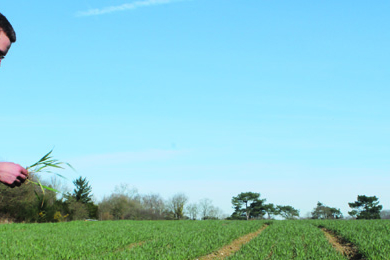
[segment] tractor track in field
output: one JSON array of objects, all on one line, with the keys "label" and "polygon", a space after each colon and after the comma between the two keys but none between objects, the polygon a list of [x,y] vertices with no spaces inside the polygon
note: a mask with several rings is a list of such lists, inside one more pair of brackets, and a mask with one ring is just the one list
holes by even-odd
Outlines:
[{"label": "tractor track in field", "polygon": [[355,245],[350,242],[345,240],[345,239],[338,235],[333,231],[320,226],[319,228],[321,229],[328,240],[332,245],[335,249],[345,256],[350,260],[364,260],[363,256],[359,251],[356,245]]},{"label": "tractor track in field", "polygon": [[265,229],[270,225],[266,224],[263,226],[258,230],[238,238],[231,243],[221,248],[217,251],[213,252],[208,255],[195,259],[198,260],[208,260],[219,259],[223,259],[233,254],[239,250],[242,246],[243,245],[249,242],[256,237]]},{"label": "tractor track in field", "polygon": [[[123,251],[132,249],[136,247],[140,246],[149,241],[141,241],[137,242],[131,243],[122,247],[120,247],[112,251],[113,250],[109,250],[104,252],[100,252],[98,253],[99,257],[102,257],[102,259],[106,259],[104,257],[109,254],[112,253],[118,253],[123,252]],[[96,254],[95,254],[90,255],[96,257]]]},{"label": "tractor track in field", "polygon": [[141,241],[139,242],[135,242],[130,244],[125,247],[121,248],[115,251],[118,252],[123,251],[127,249],[127,250],[131,249],[135,247],[141,246],[148,241]]}]

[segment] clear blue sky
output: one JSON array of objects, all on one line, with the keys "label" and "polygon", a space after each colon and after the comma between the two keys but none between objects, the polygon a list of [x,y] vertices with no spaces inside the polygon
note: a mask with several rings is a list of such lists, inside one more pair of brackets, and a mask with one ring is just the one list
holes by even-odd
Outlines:
[{"label": "clear blue sky", "polygon": [[1,88],[1,144],[0,159],[29,165],[55,146],[54,157],[72,164],[78,172],[62,172],[71,180],[83,175],[89,180],[98,201],[122,182],[135,187],[143,194],[158,193],[166,199],[178,192],[185,192],[193,203],[202,198],[209,198],[226,213],[232,213],[231,198],[241,192],[248,191],[259,192],[268,202],[291,205],[301,210],[302,216],[313,209],[318,201],[340,209],[347,215],[348,203],[356,200],[357,195],[376,195],[385,209],[390,209],[390,128],[389,115],[390,5],[389,1],[339,1],[187,0],[41,1],[29,2],[16,0],[2,3],[0,11],[12,22],[18,37],[0,68]]}]

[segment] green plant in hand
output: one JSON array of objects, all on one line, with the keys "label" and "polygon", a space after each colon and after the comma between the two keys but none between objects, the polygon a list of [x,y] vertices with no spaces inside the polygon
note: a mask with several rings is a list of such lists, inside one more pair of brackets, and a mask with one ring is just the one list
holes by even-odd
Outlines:
[{"label": "green plant in hand", "polygon": [[[40,181],[37,176],[38,173],[45,173],[43,172],[54,174],[62,178],[66,178],[65,177],[55,172],[53,172],[53,170],[58,169],[65,169],[64,166],[67,166],[72,169],[74,168],[68,163],[62,162],[58,160],[53,158],[51,155],[53,150],[51,150],[38,161],[30,166],[26,167],[30,175],[34,175],[37,180],[36,182],[31,180],[31,178],[28,179],[28,182],[32,183],[40,187],[44,196],[45,190],[49,190],[54,192],[59,193],[59,191],[53,188],[43,185]],[[37,193],[36,194],[39,200],[40,199]]]}]

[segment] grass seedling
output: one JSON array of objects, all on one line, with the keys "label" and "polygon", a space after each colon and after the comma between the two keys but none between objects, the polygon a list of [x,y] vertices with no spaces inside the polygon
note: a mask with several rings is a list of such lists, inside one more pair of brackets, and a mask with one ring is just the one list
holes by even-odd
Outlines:
[{"label": "grass seedling", "polygon": [[[51,156],[53,149],[52,149],[38,161],[30,166],[26,167],[30,175],[34,175],[37,180],[36,182],[31,180],[31,178],[30,177],[27,181],[38,186],[39,186],[42,191],[43,196],[45,195],[45,190],[49,190],[57,193],[61,193],[59,191],[53,188],[46,186],[42,184],[37,176],[38,173],[49,173],[54,174],[62,178],[66,179],[65,177],[55,172],[53,172],[53,170],[58,169],[65,169],[64,166],[68,166],[70,168],[74,170],[72,166],[69,163],[61,162]],[[39,200],[41,199],[37,193],[35,192],[36,195]],[[42,199],[42,206],[43,204],[43,198]]]}]

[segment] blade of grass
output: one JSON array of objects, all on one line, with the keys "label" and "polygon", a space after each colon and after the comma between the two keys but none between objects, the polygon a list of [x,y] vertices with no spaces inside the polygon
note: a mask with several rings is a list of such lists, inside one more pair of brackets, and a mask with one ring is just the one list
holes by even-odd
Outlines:
[{"label": "blade of grass", "polygon": [[[30,174],[35,174],[44,172],[54,174],[62,178],[66,179],[65,177],[57,173],[51,171],[50,168],[61,169],[66,169],[61,165],[63,165],[67,166],[73,170],[75,169],[68,163],[62,162],[61,162],[56,159],[53,159],[51,155],[53,151],[53,149],[46,154],[38,161],[30,166],[26,167]],[[28,181],[40,187],[41,190],[43,195],[42,202],[42,207],[44,200],[45,190],[49,190],[57,193],[61,193],[59,191],[53,188],[43,185],[42,184],[38,178],[36,176],[37,182],[31,181],[29,178]],[[38,197],[36,190],[35,192],[36,194],[40,201],[39,195]]]},{"label": "blade of grass", "polygon": [[43,185],[41,185],[44,189],[52,191],[58,193],[62,193],[57,190],[53,188]]}]

